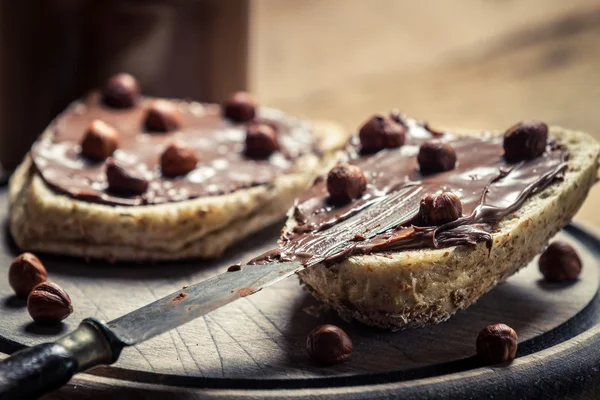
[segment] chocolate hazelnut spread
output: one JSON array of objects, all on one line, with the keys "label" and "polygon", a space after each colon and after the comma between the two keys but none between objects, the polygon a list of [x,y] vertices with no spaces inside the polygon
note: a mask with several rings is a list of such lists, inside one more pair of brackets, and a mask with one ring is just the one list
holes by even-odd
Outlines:
[{"label": "chocolate hazelnut spread", "polygon": [[[568,152],[550,142],[542,155],[531,160],[509,163],[504,159],[503,136],[487,133],[477,136],[435,135],[438,140],[452,145],[456,152],[456,167],[450,171],[422,174],[417,159],[420,145],[434,135],[412,119],[406,122],[407,128],[406,144],[399,148],[382,150],[372,155],[361,155],[356,137],[349,147],[350,163],[360,167],[366,176],[368,183],[366,191],[362,197],[342,206],[330,201],[325,180],[319,177],[310,189],[296,200],[294,214],[297,225],[283,236],[280,247],[254,259],[250,263],[261,263],[278,259],[284,261],[298,260],[306,266],[319,262],[336,262],[350,255],[406,249],[437,248],[486,242],[490,248],[492,244],[491,233],[502,218],[517,210],[529,196],[543,189],[562,176],[567,167]],[[462,203],[462,216],[456,220],[436,226],[429,226],[421,220],[419,213],[420,202],[426,195],[450,191],[457,195]]]},{"label": "chocolate hazelnut spread", "polygon": [[[42,136],[32,147],[31,154],[35,166],[46,183],[58,192],[84,201],[127,206],[157,204],[230,193],[238,190],[272,182],[276,177],[291,171],[299,157],[315,150],[315,138],[309,123],[284,115],[281,111],[265,108],[258,108],[257,120],[268,124],[276,129],[280,149],[265,159],[248,158],[244,153],[244,144],[247,126],[223,118],[221,106],[180,100],[171,100],[179,112],[182,127],[168,132],[149,132],[144,126],[144,117],[154,98],[143,98],[132,108],[112,108],[102,103],[99,92],[93,92],[84,100],[74,104],[55,119],[50,128],[50,134]],[[81,156],[79,144],[92,120],[102,120],[120,132],[119,148],[111,155],[121,167],[130,169],[148,180],[148,189],[143,194],[127,196],[108,189],[104,161],[95,162]],[[174,140],[182,141],[198,154],[198,166],[184,176],[168,177],[161,173],[160,157],[163,152]]]}]

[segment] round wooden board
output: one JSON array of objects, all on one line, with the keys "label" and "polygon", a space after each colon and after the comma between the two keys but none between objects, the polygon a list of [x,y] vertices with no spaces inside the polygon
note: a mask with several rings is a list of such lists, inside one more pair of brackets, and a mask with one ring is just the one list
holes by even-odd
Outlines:
[{"label": "round wooden board", "polygon": [[[125,349],[115,366],[98,368],[77,378],[72,382],[84,382],[106,397],[105,389],[118,385],[129,393],[126,398],[145,393],[141,398],[148,398],[154,392],[159,399],[172,392],[185,397],[283,396],[281,390],[320,396],[345,396],[407,391],[414,394],[428,393],[426,382],[434,386],[439,379],[452,379],[458,375],[474,379],[487,371],[512,371],[535,356],[536,363],[545,363],[540,354],[560,347],[591,332],[587,330],[594,327],[599,278],[597,240],[578,228],[571,227],[558,235],[576,247],[584,262],[584,269],[580,280],[567,284],[549,284],[541,280],[536,261],[482,298],[478,303],[444,323],[426,328],[393,333],[342,321],[333,312],[326,310],[299,286],[296,278],[289,279],[140,345]],[[0,279],[0,308],[3,322],[0,326],[0,351],[9,353],[24,346],[53,340],[74,328],[84,318],[89,316],[109,320],[135,309],[182,287],[223,271],[233,262],[243,261],[275,245],[279,227],[275,226],[236,247],[223,260],[187,263],[162,263],[153,265],[89,263],[77,259],[42,255],[51,279],[67,290],[73,301],[75,312],[65,323],[54,327],[40,327],[31,322],[23,301],[14,297],[6,279]],[[501,369],[481,368],[480,362],[473,357],[475,338],[483,325],[505,322],[518,332],[520,340],[518,360]],[[321,323],[335,323],[347,331],[354,343],[354,354],[348,362],[330,367],[317,366],[305,355],[304,344],[308,332]],[[17,253],[5,229],[0,254],[0,267],[5,275],[11,260]],[[6,194],[0,194],[0,218],[6,220]]]}]

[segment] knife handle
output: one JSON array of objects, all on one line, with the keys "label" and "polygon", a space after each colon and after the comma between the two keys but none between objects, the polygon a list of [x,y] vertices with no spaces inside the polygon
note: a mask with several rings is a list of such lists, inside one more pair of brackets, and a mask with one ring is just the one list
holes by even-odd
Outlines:
[{"label": "knife handle", "polygon": [[109,336],[102,323],[93,319],[89,319],[82,322],[76,330],[53,343],[45,343],[19,351],[0,363],[0,400],[25,399],[35,399],[66,384],[74,374],[100,364],[109,364],[116,361],[122,347]]}]

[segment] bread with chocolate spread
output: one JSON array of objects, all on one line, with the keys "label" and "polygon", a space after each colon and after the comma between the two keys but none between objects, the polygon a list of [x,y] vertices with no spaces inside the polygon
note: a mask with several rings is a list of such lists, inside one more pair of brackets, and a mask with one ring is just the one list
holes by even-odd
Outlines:
[{"label": "bread with chocolate spread", "polygon": [[[298,260],[311,267],[301,271],[299,277],[309,292],[332,307],[345,319],[393,330],[441,322],[472,304],[489,290],[515,273],[542,251],[551,237],[571,220],[597,178],[600,145],[588,134],[534,122],[517,124],[504,133],[440,133],[412,120],[395,117],[366,122],[348,153],[347,160],[351,166],[359,167],[360,173],[346,169],[355,186],[366,176],[366,189],[361,192],[345,190],[339,179],[317,179],[312,187],[298,198],[282,234],[279,251],[268,256],[282,260]],[[384,141],[399,130],[388,127],[394,119],[405,128],[405,139],[391,146]],[[355,195],[340,198],[338,193]]]},{"label": "bread with chocolate spread", "polygon": [[222,105],[200,103],[184,100],[150,98],[141,95],[137,81],[128,74],[120,74],[109,79],[103,88],[74,103],[54,120],[36,142],[10,181],[10,231],[20,249],[111,260],[172,260],[199,257],[219,257],[228,246],[282,218],[294,199],[323,168],[330,165],[336,152],[347,142],[348,134],[335,123],[303,121],[267,107],[259,107],[251,96],[245,93],[237,93]]}]

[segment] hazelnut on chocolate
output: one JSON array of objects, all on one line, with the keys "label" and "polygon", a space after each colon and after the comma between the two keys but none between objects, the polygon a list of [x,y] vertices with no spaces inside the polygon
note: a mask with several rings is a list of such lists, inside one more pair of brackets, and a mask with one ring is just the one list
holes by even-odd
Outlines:
[{"label": "hazelnut on chocolate", "polygon": [[362,152],[367,153],[372,153],[377,152],[385,148],[393,148],[402,146],[405,142],[406,128],[401,124],[389,118],[384,117],[380,115],[375,115],[365,123],[359,130],[359,136]]},{"label": "hazelnut on chocolate", "polygon": [[339,163],[329,171],[327,178],[327,187],[331,200],[335,203],[345,203],[362,196],[366,190],[367,180],[361,168],[357,166],[346,163]]},{"label": "hazelnut on chocolate", "polygon": [[223,116],[228,119],[234,122],[241,123],[253,120],[256,114],[257,103],[253,96],[249,93],[240,91],[233,94],[223,105]]},{"label": "hazelnut on chocolate", "polygon": [[581,272],[582,268],[581,260],[573,247],[566,243],[561,241],[555,241],[549,245],[545,251],[541,255],[539,259],[539,268],[545,279],[549,281],[564,281],[577,279]]},{"label": "hazelnut on chocolate", "polygon": [[101,120],[96,119],[91,122],[84,135],[81,145],[81,152],[82,156],[95,161],[101,161],[112,155],[119,145],[119,133],[115,128]]},{"label": "hazelnut on chocolate", "polygon": [[431,140],[423,143],[420,147],[417,159],[421,172],[425,174],[442,172],[454,169],[456,164],[457,159],[455,150],[450,144],[437,140]]},{"label": "hazelnut on chocolate", "polygon": [[350,358],[353,350],[353,345],[351,340],[345,332],[340,328],[334,325],[327,324],[318,327],[311,331],[307,338],[306,346],[309,356],[319,363],[329,365],[340,363]]},{"label": "hazelnut on chocolate", "polygon": [[462,216],[462,204],[458,196],[451,192],[444,192],[438,195],[434,194],[429,194],[422,199],[420,203],[420,217],[427,226],[435,226],[444,224],[456,220]]},{"label": "hazelnut on chocolate", "polygon": [[515,331],[510,327],[504,324],[495,324],[488,326],[481,331],[477,338],[476,345],[477,355],[481,358],[488,364],[496,364],[514,359],[516,355],[518,344],[518,337]]},{"label": "hazelnut on chocolate", "polygon": [[276,151],[280,150],[280,146],[278,140],[276,131],[271,125],[263,123],[252,123],[248,125],[246,132],[245,146],[244,153],[251,158],[261,159],[266,158]]},{"label": "hazelnut on chocolate", "polygon": [[170,176],[172,177],[186,174],[195,169],[198,161],[198,155],[194,150],[183,143],[179,141],[175,141],[170,143],[161,155],[160,160],[161,168],[163,175]]},{"label": "hazelnut on chocolate", "polygon": [[150,104],[146,112],[144,123],[147,130],[153,132],[168,132],[177,130],[182,126],[181,117],[176,105],[172,102],[167,100],[162,100],[153,100]]},{"label": "hazelnut on chocolate", "polygon": [[47,271],[42,263],[34,254],[26,252],[20,255],[13,260],[9,269],[9,283],[17,296],[24,297],[28,296],[32,289],[37,285],[47,280]]},{"label": "hazelnut on chocolate", "polygon": [[510,162],[514,162],[533,159],[541,155],[545,150],[548,138],[548,127],[545,123],[536,121],[524,121],[518,123],[511,127],[505,132],[503,141],[504,155],[505,159]]},{"label": "hazelnut on chocolate", "polygon": [[134,106],[138,100],[140,91],[137,80],[131,75],[126,73],[119,73],[109,78],[106,82],[102,90],[102,99],[105,104],[111,107],[118,108],[128,108]]},{"label": "hazelnut on chocolate", "polygon": [[106,161],[106,176],[108,184],[108,189],[113,192],[126,195],[138,195],[144,193],[148,188],[148,181],[135,172],[131,168],[127,169],[119,165],[119,164],[115,159],[111,158]]}]

